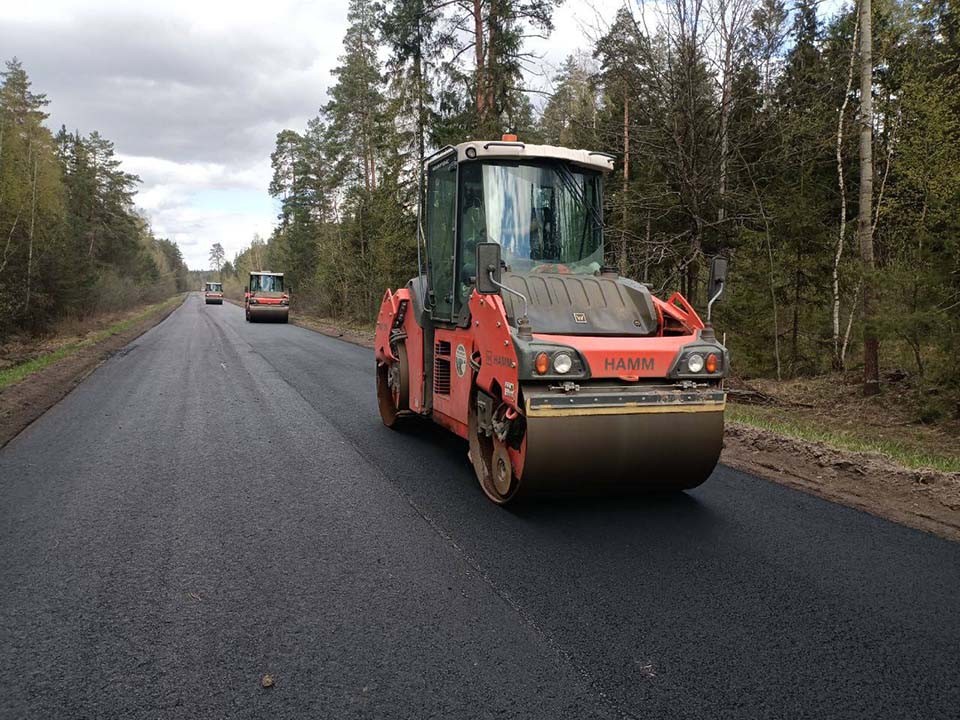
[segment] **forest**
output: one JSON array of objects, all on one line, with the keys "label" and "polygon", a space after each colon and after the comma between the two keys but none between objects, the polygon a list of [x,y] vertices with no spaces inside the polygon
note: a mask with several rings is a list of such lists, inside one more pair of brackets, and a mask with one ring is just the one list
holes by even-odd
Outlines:
[{"label": "forest", "polygon": [[0,76],[0,268],[0,343],[14,333],[42,334],[63,319],[78,320],[157,301],[187,288],[187,269],[176,243],[153,236],[148,221],[134,207],[139,178],[124,171],[111,142],[94,130],[86,135],[62,127],[55,135],[46,126],[48,97],[33,90],[26,70],[17,59],[11,59]]},{"label": "forest", "polygon": [[401,285],[416,272],[415,219],[418,164],[433,148],[514,131],[521,139],[615,153],[616,169],[607,182],[605,216],[608,262],[659,291],[680,289],[701,308],[710,257],[721,253],[731,261],[729,292],[717,309],[717,326],[725,331],[740,376],[785,379],[845,370],[865,374],[867,393],[879,391],[885,373],[907,373],[930,399],[929,417],[956,412],[960,375],[954,366],[960,328],[960,3],[953,1],[860,0],[825,15],[815,0],[681,0],[629,5],[584,33],[582,49],[567,59],[543,92],[531,80],[544,70],[528,38],[550,36],[556,3],[549,0],[391,0],[351,0],[343,51],[324,105],[306,127],[283,130],[277,134],[270,191],[281,207],[275,229],[225,265],[228,274],[264,266],[288,271],[297,305],[327,316],[370,321],[385,287]]}]

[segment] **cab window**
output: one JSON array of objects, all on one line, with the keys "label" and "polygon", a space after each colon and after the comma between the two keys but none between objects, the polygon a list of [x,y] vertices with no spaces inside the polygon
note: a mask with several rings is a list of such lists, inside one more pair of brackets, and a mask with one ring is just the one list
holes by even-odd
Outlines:
[{"label": "cab window", "polygon": [[432,294],[432,316],[437,319],[451,319],[453,308],[454,282],[453,274],[455,239],[455,212],[457,181],[457,163],[454,157],[431,167],[428,171],[425,205],[425,230],[428,260],[428,277]]}]

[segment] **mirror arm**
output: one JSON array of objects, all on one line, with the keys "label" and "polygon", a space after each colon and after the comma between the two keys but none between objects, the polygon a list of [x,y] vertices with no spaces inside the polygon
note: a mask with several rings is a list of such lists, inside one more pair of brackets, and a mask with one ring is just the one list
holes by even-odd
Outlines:
[{"label": "mirror arm", "polygon": [[495,286],[506,292],[518,297],[523,301],[523,311],[521,316],[517,321],[518,336],[526,340],[532,340],[532,329],[529,322],[528,315],[528,301],[525,295],[499,282],[494,279],[494,272],[488,269],[488,276],[491,283]]},{"label": "mirror arm", "polygon": [[724,282],[720,282],[719,285],[720,286],[716,293],[710,299],[708,302],[707,311],[707,315],[706,324],[708,325],[711,323],[712,307],[714,303],[722,294],[724,290],[725,284]]}]

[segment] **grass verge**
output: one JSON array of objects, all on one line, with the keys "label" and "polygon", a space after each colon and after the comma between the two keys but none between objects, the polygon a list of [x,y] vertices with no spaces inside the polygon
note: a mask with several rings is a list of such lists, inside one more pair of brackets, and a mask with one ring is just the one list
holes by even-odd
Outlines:
[{"label": "grass verge", "polygon": [[138,313],[115,323],[87,337],[83,340],[65,345],[53,351],[19,364],[0,370],[0,390],[19,382],[33,374],[63,359],[71,356],[83,348],[102,341],[112,336],[125,331],[154,313],[162,312],[183,301],[184,295],[180,294],[161,302],[148,306]]},{"label": "grass verge", "polygon": [[905,467],[918,470],[928,468],[948,472],[960,472],[960,457],[949,452],[937,453],[925,448],[914,447],[908,442],[899,442],[881,438],[869,438],[850,431],[831,427],[821,418],[784,417],[777,409],[728,403],[726,413],[729,420],[797,439],[820,443],[840,450],[877,453]]}]

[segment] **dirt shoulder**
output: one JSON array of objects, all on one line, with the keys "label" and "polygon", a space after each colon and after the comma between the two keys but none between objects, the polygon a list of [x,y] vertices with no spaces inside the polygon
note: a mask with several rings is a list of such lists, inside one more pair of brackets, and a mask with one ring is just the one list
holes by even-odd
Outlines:
[{"label": "dirt shoulder", "polygon": [[864,453],[834,448],[822,443],[793,438],[737,422],[728,422],[721,462],[729,466],[778,483],[955,541],[960,541],[960,473],[935,470],[906,468],[877,453]]},{"label": "dirt shoulder", "polygon": [[[59,359],[0,390],[0,448],[66,395],[110,356],[163,320],[181,305],[186,295],[146,308],[139,308],[125,316],[116,316],[112,325],[105,325],[103,319],[97,322],[96,327],[75,338],[50,338],[40,345],[49,353],[69,352],[66,356]],[[22,357],[26,360],[42,359],[44,355],[31,352],[29,358],[24,351]],[[72,344],[78,345],[74,350]]]}]

